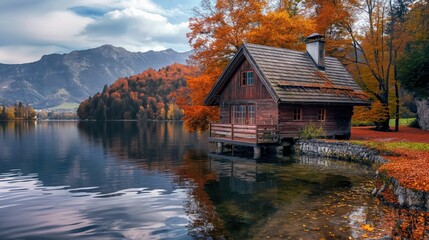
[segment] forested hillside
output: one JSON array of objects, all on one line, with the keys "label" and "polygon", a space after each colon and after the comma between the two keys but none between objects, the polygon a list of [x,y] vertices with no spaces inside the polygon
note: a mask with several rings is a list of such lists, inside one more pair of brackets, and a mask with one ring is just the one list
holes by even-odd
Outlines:
[{"label": "forested hillside", "polygon": [[80,119],[94,119],[98,120],[117,119],[164,119],[177,120],[182,118],[183,112],[176,103],[175,94],[179,89],[186,86],[185,76],[191,76],[194,72],[192,67],[179,64],[172,64],[157,71],[153,69],[149,69],[137,75],[125,78],[120,78],[110,86],[105,85],[101,93],[98,93],[82,102],[78,109],[78,115]]}]

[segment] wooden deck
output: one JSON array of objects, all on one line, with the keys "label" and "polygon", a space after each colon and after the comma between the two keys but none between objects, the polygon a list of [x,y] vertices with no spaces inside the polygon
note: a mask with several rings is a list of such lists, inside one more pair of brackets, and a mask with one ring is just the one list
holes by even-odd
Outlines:
[{"label": "wooden deck", "polygon": [[226,124],[212,123],[210,126],[210,132],[209,141],[213,142],[217,142],[233,144],[247,146],[256,146],[261,145],[274,144],[278,143],[279,139],[279,133],[278,135],[277,125],[248,125],[230,124]]}]

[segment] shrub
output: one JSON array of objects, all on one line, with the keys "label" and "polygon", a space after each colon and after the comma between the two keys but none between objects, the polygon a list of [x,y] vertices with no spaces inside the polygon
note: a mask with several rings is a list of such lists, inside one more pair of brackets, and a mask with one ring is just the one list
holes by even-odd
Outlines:
[{"label": "shrub", "polygon": [[420,128],[417,118],[415,119],[408,124],[409,127],[416,128]]},{"label": "shrub", "polygon": [[373,126],[375,125],[378,129],[377,124],[381,126],[383,122],[388,119],[389,113],[388,111],[380,102],[376,101],[377,102],[373,102],[371,107],[363,106],[355,106],[354,109],[354,113],[352,117],[352,125],[355,126]]},{"label": "shrub", "polygon": [[300,137],[303,139],[313,139],[321,137],[327,135],[322,127],[315,126],[317,125],[313,123],[311,123],[307,125],[300,131]]},{"label": "shrub", "polygon": [[370,121],[360,121],[352,120],[352,126],[374,126],[374,123]]}]

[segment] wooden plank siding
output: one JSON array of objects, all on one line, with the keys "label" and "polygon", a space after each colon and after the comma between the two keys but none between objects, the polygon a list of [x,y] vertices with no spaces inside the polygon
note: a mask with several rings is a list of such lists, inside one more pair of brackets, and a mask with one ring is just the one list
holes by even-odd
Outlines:
[{"label": "wooden plank siding", "polygon": [[278,123],[278,108],[276,103],[272,98],[255,71],[254,76],[253,85],[249,86],[242,86],[240,83],[240,76],[243,71],[253,71],[252,67],[249,62],[245,59],[221,92],[220,105],[219,103],[220,109],[221,123],[231,123],[232,119],[232,106],[237,105],[255,105],[255,119],[257,125],[272,125]]},{"label": "wooden plank siding", "polygon": [[240,81],[240,76],[243,71],[253,71],[252,67],[249,62],[245,59],[240,66],[226,86],[222,91],[221,97],[221,101],[247,100],[254,99],[272,99],[269,93],[255,72],[254,75],[254,80],[253,85],[249,86],[241,86]]},{"label": "wooden plank siding", "polygon": [[229,105],[223,104],[221,102],[220,107],[220,123],[224,124],[228,124],[231,123],[231,118],[230,114],[231,110]]},{"label": "wooden plank siding", "polygon": [[221,123],[232,123],[232,106],[237,105],[255,105],[255,124],[260,125],[272,125],[277,124],[278,120],[278,108],[276,103],[271,99],[261,99],[259,100],[235,101],[221,102],[220,109]]},{"label": "wooden plank siding", "polygon": [[256,112],[256,124],[261,125],[270,125],[277,124],[278,122],[278,110],[277,103],[276,103],[271,99],[269,100],[261,100],[257,102],[256,107],[257,105]]},{"label": "wooden plank siding", "polygon": [[[350,121],[353,110],[353,106],[343,106],[305,105],[279,105],[279,118],[278,129],[280,134],[280,138],[295,138],[300,136],[300,130],[310,123],[313,123],[324,128],[327,136],[337,136],[350,134],[351,123]],[[293,116],[293,109],[300,108],[302,112],[302,119],[298,121],[294,121]],[[326,121],[319,121],[318,117],[319,111],[322,108],[326,109]]]}]

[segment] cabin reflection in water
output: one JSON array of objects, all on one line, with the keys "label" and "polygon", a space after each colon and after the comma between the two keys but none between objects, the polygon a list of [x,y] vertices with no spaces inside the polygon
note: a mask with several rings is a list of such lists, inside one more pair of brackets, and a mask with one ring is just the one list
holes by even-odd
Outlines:
[{"label": "cabin reflection in water", "polygon": [[258,172],[258,164],[255,160],[243,158],[222,156],[223,159],[216,159],[214,154],[208,154],[211,156],[210,161],[211,171],[217,173],[219,178],[218,180],[221,186],[225,186],[229,187],[231,192],[242,194],[251,194],[268,190],[269,189],[277,189],[277,182],[274,178],[270,178],[262,177],[262,175],[266,175],[266,172]]},{"label": "cabin reflection in water", "polygon": [[[278,187],[278,180],[274,171],[271,175],[263,168],[263,164],[254,159],[234,156],[221,155],[209,153],[210,164],[210,170],[217,174],[219,184],[230,189],[231,192],[241,194],[252,194],[260,192],[270,191],[271,193],[276,191]],[[371,167],[347,161],[303,155],[295,155],[276,160],[281,162],[285,161],[285,165],[293,163],[312,167],[317,172],[325,174],[342,172],[346,175],[367,175],[371,173]]]},{"label": "cabin reflection in water", "polygon": [[335,170],[349,174],[353,174],[357,175],[368,174],[373,171],[370,166],[366,166],[361,164],[357,164],[353,162],[335,159],[329,158],[323,158],[315,156],[303,155],[299,155],[297,159],[297,163],[312,166],[319,169],[330,170]]}]

